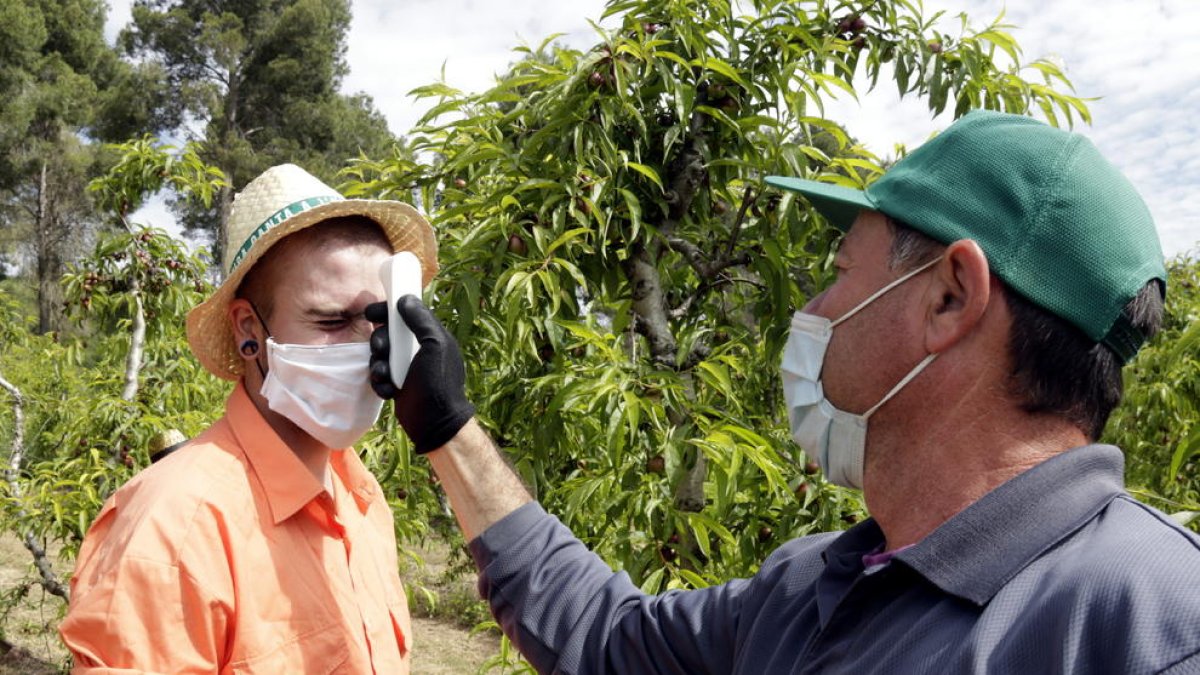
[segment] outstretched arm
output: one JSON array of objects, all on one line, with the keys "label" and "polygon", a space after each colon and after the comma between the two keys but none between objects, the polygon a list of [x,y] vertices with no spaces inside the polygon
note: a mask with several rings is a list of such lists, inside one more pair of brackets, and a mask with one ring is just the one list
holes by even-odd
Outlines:
[{"label": "outstretched arm", "polygon": [[[473,419],[474,407],[465,396],[465,369],[457,342],[426,307],[415,296],[404,296],[396,302],[400,315],[418,341],[420,348],[411,364],[402,388],[396,389],[392,381],[388,361],[389,346],[387,325],[379,327],[371,337],[371,384],[382,398],[393,398],[396,417],[420,454],[427,454],[449,498],[465,537],[469,541],[532,498],[484,431]],[[366,319],[382,324],[387,321],[386,305],[376,302],[366,308]]]},{"label": "outstretched arm", "polygon": [[[581,673],[688,673],[727,672],[732,669],[736,630],[747,582],[741,581],[699,591],[669,593],[658,597],[644,595],[624,573],[616,573],[535,502],[483,429],[473,419],[474,407],[465,399],[463,358],[453,337],[414,296],[400,298],[397,309],[421,345],[400,391],[394,388],[387,365],[387,327],[378,329],[372,337],[372,384],[382,397],[395,397],[396,416],[420,453],[427,454],[448,496],[480,572],[479,589],[507,635],[539,672]],[[381,303],[367,307],[367,319],[380,323],[387,319]]]},{"label": "outstretched arm", "polygon": [[511,513],[533,500],[519,478],[500,454],[484,430],[472,419],[445,446],[429,453],[429,459],[449,499],[465,538],[469,542]]}]

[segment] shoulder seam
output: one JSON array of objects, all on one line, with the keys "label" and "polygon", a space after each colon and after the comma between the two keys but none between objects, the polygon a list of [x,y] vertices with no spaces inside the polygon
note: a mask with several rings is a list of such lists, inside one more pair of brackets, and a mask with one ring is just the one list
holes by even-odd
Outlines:
[{"label": "shoulder seam", "polygon": [[1194,537],[1189,536],[1190,532],[1171,519],[1164,513],[1138,500],[1127,494],[1121,494],[1118,498],[1131,503],[1140,510],[1164,525],[1177,536],[1181,538],[1200,553],[1200,541],[1196,541]]},{"label": "shoulder seam", "polygon": [[1159,675],[1168,673],[1177,667],[1186,663],[1187,662],[1200,656],[1200,647],[1196,650],[1186,655],[1158,671]]}]

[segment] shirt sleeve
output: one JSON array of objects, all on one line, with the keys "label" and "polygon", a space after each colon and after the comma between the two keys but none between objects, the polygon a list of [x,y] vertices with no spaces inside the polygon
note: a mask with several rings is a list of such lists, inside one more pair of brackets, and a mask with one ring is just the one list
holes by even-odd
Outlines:
[{"label": "shirt sleeve", "polygon": [[95,535],[100,541],[83,550],[72,584],[73,592],[67,615],[59,628],[63,641],[74,657],[73,673],[95,675],[106,673],[218,673],[225,658],[227,628],[232,627],[232,607],[203,585],[179,563],[104,551],[103,523],[99,521],[89,537]]},{"label": "shirt sleeve", "polygon": [[559,520],[549,515],[536,503],[527,504],[497,523],[471,542],[469,548],[480,571],[479,589],[505,633],[539,672],[583,675],[597,673],[692,673],[731,672],[741,603],[747,584],[743,579],[696,591],[672,591],[659,596],[647,596],[634,586],[625,572],[614,573],[600,558],[586,549]]}]

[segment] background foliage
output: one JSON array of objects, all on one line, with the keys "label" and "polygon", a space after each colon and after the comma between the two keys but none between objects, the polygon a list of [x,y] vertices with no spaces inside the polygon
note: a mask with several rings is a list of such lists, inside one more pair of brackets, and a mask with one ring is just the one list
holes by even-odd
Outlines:
[{"label": "background foliage", "polygon": [[[202,222],[258,169],[288,158],[330,175],[341,165],[344,193],[412,201],[430,214],[439,238],[442,271],[429,290],[429,301],[462,344],[468,363],[470,394],[487,426],[542,502],[598,553],[648,591],[703,586],[752,573],[768,552],[790,537],[844,527],[865,515],[856,493],[829,485],[788,439],[776,367],[791,313],[828,281],[832,234],[799,200],[764,189],[763,176],[784,173],[861,187],[891,161],[868,153],[822,110],[831,92],[854,92],[854,73],[960,115],[976,106],[1035,113],[1058,124],[1087,119],[1088,110],[1053,63],[1024,61],[1002,20],[978,31],[937,32],[916,3],[756,0],[737,9],[722,0],[613,0],[594,47],[583,52],[546,42],[517,50],[517,60],[489,91],[469,95],[436,82],[414,93],[436,104],[406,140],[381,144],[370,104],[334,98],[349,5],[341,2],[215,3],[139,1],[122,46],[149,59],[112,68],[96,92],[120,92],[145,78],[139,96],[100,96],[87,104],[97,115],[64,121],[64,129],[103,129],[135,139],[90,150],[96,168],[77,173],[74,193],[95,225],[90,254],[72,257],[58,288],[60,331],[38,325],[36,274],[0,280],[0,375],[20,393],[24,455],[11,472],[0,522],[6,530],[61,545],[69,560],[105,497],[147,463],[152,438],[170,428],[194,436],[220,415],[229,386],[204,372],[187,351],[183,316],[211,290],[208,256],[158,230],[128,223],[127,217],[146,196],[170,188]],[[1129,479],[1140,495],[1168,511],[1200,512],[1200,288],[1200,262],[1188,257],[1171,262],[1166,328],[1127,370],[1127,398],[1105,435],[1127,451]],[[390,415],[360,443],[360,452],[391,498],[402,552],[431,536],[462,543],[426,462],[415,459]],[[189,114],[207,120],[204,137],[175,150],[139,133],[170,127]],[[285,5],[299,26],[326,17],[331,29],[298,38],[265,14]],[[317,73],[321,82],[280,94],[281,107],[255,107],[275,85],[295,85],[292,67]],[[15,447],[17,398],[6,391],[0,401],[0,447]],[[519,669],[512,651],[503,651],[492,665]],[[55,53],[44,40],[22,63]],[[33,170],[10,174],[31,185]]]}]

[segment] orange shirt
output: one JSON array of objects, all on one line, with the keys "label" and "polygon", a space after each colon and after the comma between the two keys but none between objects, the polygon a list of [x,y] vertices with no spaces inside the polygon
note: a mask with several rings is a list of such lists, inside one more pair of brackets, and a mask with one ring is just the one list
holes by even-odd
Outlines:
[{"label": "orange shirt", "polygon": [[75,659],[75,672],[248,673],[408,673],[411,633],[406,598],[398,573],[392,515],[380,487],[352,450],[331,454],[332,497],[263,420],[240,382],[226,403],[226,416],[188,445],[138,474],[109,499],[83,541],[71,586],[72,600],[59,632]]}]

